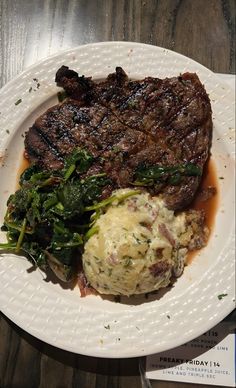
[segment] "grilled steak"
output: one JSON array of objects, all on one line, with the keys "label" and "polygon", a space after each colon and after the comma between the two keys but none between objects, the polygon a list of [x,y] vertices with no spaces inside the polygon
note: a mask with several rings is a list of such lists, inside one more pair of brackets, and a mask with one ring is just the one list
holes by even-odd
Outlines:
[{"label": "grilled steak", "polygon": [[[88,172],[89,175],[100,172],[106,172],[113,184],[105,189],[104,196],[108,196],[113,189],[123,187],[129,187],[131,183],[135,181],[135,173],[140,166],[161,166],[168,167],[177,166],[189,163],[196,165],[202,170],[209,156],[212,133],[211,105],[207,94],[197,75],[188,72],[178,77],[162,79],[148,77],[139,81],[130,81],[122,68],[116,68],[116,72],[108,76],[105,81],[96,83],[90,78],[81,77],[74,71],[62,66],[56,74],[57,85],[63,87],[68,97],[64,102],[53,107],[39,117],[26,134],[25,143],[26,154],[30,162],[37,163],[45,168],[54,170],[62,168],[65,157],[77,146],[87,149],[94,157],[94,163]],[[181,209],[185,207],[192,201],[202,177],[189,175],[181,178],[180,182],[163,181],[146,188],[153,194],[161,193],[164,197],[168,207],[172,209]]]}]

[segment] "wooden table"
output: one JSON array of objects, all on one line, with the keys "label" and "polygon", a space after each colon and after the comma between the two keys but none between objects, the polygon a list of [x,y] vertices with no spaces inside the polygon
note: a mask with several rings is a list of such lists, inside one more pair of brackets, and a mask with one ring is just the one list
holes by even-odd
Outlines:
[{"label": "wooden table", "polygon": [[[165,47],[191,57],[215,72],[235,73],[235,0],[94,0],[33,0],[0,0],[0,7],[0,86],[2,86],[28,66],[47,56],[60,50],[91,42],[119,40],[142,42]],[[69,387],[90,388],[129,388],[142,387],[138,366],[138,359],[119,360],[99,359],[77,355],[54,348],[34,338],[12,323],[2,314],[0,318],[0,388],[7,388],[65,388]],[[158,382],[152,386],[163,388],[190,386],[186,384],[178,383]]]}]

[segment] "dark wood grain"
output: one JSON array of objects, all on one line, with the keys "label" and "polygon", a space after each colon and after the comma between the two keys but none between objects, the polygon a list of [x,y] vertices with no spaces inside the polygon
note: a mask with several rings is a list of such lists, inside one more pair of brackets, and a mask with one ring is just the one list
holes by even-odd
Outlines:
[{"label": "dark wood grain", "polygon": [[138,363],[138,359],[129,359],[125,360],[113,359],[100,359],[73,354],[51,346],[33,337],[19,328],[1,313],[0,321],[0,388],[21,388],[35,387],[46,388],[53,387],[62,388],[73,387],[98,388],[102,387],[107,388],[121,388],[141,387],[141,381],[139,376]]},{"label": "dark wood grain", "polygon": [[161,46],[177,51],[194,59],[216,72],[235,73],[235,0],[149,0],[145,1],[141,0],[94,0],[68,1],[58,0],[52,1],[10,0],[2,0],[0,4],[1,18],[1,33],[0,56],[1,81],[2,85],[25,68],[40,59],[63,49],[86,43],[110,40],[127,40],[153,44]]},{"label": "dark wood grain", "polygon": [[[192,58],[216,72],[235,73],[235,0],[104,0],[44,0],[0,0],[0,87],[27,67],[55,52],[86,43],[112,40],[133,41],[147,43],[169,48]],[[7,388],[65,388],[69,387],[90,388],[140,388],[141,384],[137,359],[119,360],[97,359],[73,354],[52,347],[34,338],[19,328],[1,314],[0,319],[0,388]],[[159,382],[153,384],[153,387],[168,388],[190,386],[190,385],[179,383]]]}]

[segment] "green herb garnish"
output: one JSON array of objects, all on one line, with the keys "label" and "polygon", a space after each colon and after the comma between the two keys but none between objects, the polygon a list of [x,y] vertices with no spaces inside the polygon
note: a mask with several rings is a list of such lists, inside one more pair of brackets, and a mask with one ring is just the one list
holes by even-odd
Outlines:
[{"label": "green herb garnish", "polygon": [[20,104],[22,101],[21,97],[20,99],[18,99],[15,103],[16,106]]},{"label": "green herb garnish", "polygon": [[229,294],[223,294],[225,293],[218,295],[218,299],[220,300],[227,296]]}]

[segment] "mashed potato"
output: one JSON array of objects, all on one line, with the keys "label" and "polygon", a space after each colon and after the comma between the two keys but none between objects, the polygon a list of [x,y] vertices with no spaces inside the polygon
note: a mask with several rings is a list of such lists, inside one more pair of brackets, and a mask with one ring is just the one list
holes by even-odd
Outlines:
[{"label": "mashed potato", "polygon": [[[173,211],[166,208],[163,200],[158,197],[152,197],[147,193],[141,193],[130,197],[119,203],[115,202],[107,207],[106,212],[99,217],[95,224],[98,228],[98,233],[94,235],[86,242],[82,259],[86,277],[91,286],[101,294],[128,295],[146,293],[167,286],[173,276],[177,277],[182,274],[190,241],[192,241],[192,226],[185,212],[175,215]],[[128,193],[130,189],[121,189],[113,193],[120,195]]]}]

